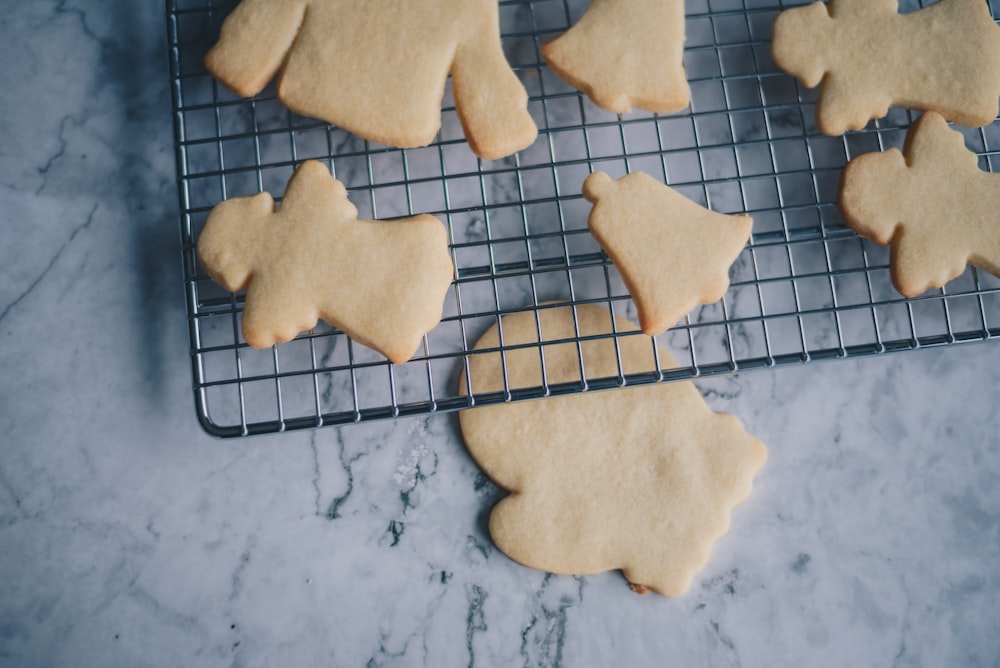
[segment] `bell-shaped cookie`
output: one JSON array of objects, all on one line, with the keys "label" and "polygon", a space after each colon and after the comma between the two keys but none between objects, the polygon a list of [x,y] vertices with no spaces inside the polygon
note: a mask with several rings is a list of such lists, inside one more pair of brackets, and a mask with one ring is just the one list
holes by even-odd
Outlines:
[{"label": "bell-shaped cookie", "polygon": [[715,213],[689,200],[671,188],[638,171],[615,181],[602,172],[595,172],[584,183],[584,196],[595,205],[589,217],[589,229],[618,268],[636,306],[642,331],[650,335],[659,334],[671,327],[698,305],[716,302],[723,297],[729,286],[729,270],[747,243],[752,229],[752,219],[748,216],[737,216]]}]

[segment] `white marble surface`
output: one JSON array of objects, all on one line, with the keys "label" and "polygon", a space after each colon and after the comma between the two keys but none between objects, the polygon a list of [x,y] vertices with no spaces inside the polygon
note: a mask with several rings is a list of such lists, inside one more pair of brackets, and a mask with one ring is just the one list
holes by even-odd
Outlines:
[{"label": "white marble surface", "polygon": [[1,666],[547,665],[990,666],[1000,660],[1000,418],[995,410],[1000,382],[1000,348],[994,343],[752,373],[701,384],[713,407],[735,413],[770,447],[769,463],[691,592],[677,600],[632,596],[618,573],[583,578],[553,577],[518,567],[492,548],[484,521],[498,493],[477,471],[462,447],[453,415],[221,442],[202,434],[194,416],[179,252],[162,3],[116,3],[34,0],[5,4],[0,23],[5,103],[0,128],[0,638]]}]

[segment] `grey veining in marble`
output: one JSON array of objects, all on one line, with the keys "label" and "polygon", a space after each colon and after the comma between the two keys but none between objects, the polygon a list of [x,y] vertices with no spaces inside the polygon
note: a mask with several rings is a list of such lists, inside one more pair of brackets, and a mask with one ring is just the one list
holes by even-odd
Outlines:
[{"label": "grey veining in marble", "polygon": [[713,408],[733,412],[771,448],[769,461],[690,593],[676,600],[632,595],[618,573],[580,578],[550,576],[517,566],[493,548],[484,523],[500,492],[479,473],[462,447],[453,415],[223,442],[205,436],[194,418],[180,255],[162,3],[33,0],[3,3],[0,25],[5,107],[0,125],[0,606],[0,666],[33,666],[517,665],[910,666],[992,666],[1000,659],[1000,421],[996,409],[1000,376],[1000,347],[992,343],[754,373],[699,384]]}]

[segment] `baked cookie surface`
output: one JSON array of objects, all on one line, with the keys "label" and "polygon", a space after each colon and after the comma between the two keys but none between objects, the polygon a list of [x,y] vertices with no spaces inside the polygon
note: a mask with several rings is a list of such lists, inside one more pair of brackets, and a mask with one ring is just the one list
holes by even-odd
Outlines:
[{"label": "baked cookie surface", "polygon": [[320,163],[308,160],[292,175],[279,211],[269,193],[230,199],[214,207],[196,244],[199,261],[210,277],[231,292],[247,289],[242,330],[248,344],[259,349],[288,340],[315,326],[320,317],[355,340],[380,352],[395,363],[404,363],[414,354],[422,339],[441,319],[444,299],[454,275],[445,226],[429,214],[395,221],[357,220],[358,211],[348,199],[344,186]]},{"label": "baked cookie surface", "polygon": [[942,116],[927,112],[909,128],[903,152],[897,149],[863,155],[851,161],[843,172],[838,205],[848,225],[864,237],[883,245],[891,245],[891,276],[898,291],[906,297],[914,297],[932,288],[939,288],[963,273],[968,263],[1000,277],[1000,176],[979,170],[977,155],[966,148],[963,135],[949,127]]},{"label": "baked cookie surface", "polygon": [[950,121],[972,127],[989,124],[997,117],[1000,94],[1000,32],[984,0],[940,0],[919,11],[899,15],[898,0],[830,0],[783,11],[774,22],[772,52],[776,64],[810,88],[822,85],[816,108],[817,125],[823,133],[834,136],[865,127],[870,119],[885,117],[891,105],[938,112]]},{"label": "baked cookie surface", "polygon": [[206,67],[219,80],[241,96],[253,96],[278,74],[277,96],[291,110],[338,125],[366,139],[401,148],[424,146],[432,142],[440,127],[441,102],[450,73],[457,110],[471,148],[481,157],[491,159],[507,156],[532,144],[538,130],[527,109],[527,93],[507,62],[500,43],[497,0],[243,0],[224,22],[219,41],[206,56]]},{"label": "baked cookie surface", "polygon": [[753,222],[750,217],[719,214],[700,206],[664,184],[641,172],[635,172],[616,181],[603,172],[594,172],[584,183],[584,195],[594,206],[589,219],[589,229],[618,268],[636,305],[641,328],[646,334],[656,335],[671,327],[700,304],[710,304],[722,299],[729,286],[729,270],[749,240]]},{"label": "baked cookie surface", "polygon": [[[471,455],[493,481],[512,493],[495,506],[489,520],[490,534],[500,550],[522,565],[561,574],[590,574],[621,568],[635,591],[677,596],[688,588],[695,573],[707,563],[711,546],[729,527],[731,509],[749,496],[753,478],[766,459],[766,447],[746,433],[736,418],[712,412],[691,382],[676,382],[562,396],[468,409],[460,414],[461,431]],[[576,306],[576,319],[570,307],[548,308],[527,312],[502,317],[504,346],[535,343],[539,341],[555,341],[606,334],[612,330],[612,314],[601,306]],[[469,358],[469,380],[475,394],[542,385],[542,370],[537,347],[505,351],[506,385],[501,357],[498,352],[473,355]],[[638,335],[620,338],[618,352],[612,339],[581,342],[586,378],[619,376],[619,358],[625,374],[655,370],[652,339]],[[581,380],[580,349],[572,342],[544,346],[546,381],[551,385]],[[476,344],[476,350],[485,351],[499,347],[499,328],[493,325]],[[637,329],[624,319],[614,319],[617,332],[633,332]],[[662,368],[676,364],[664,351],[658,352]]]},{"label": "baked cookie surface", "polygon": [[653,112],[668,113],[685,108],[690,102],[690,93],[683,62],[683,51],[685,36],[685,9],[683,0],[592,0],[582,18],[565,33],[542,47],[542,52],[551,69],[563,79],[588,95],[597,106],[618,113],[630,112],[633,107]]}]

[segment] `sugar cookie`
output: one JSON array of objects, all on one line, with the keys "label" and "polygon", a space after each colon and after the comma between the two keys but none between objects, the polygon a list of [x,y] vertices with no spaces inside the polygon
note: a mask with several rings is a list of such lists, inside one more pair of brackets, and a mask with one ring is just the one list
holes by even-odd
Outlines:
[{"label": "sugar cookie", "polygon": [[255,96],[279,72],[277,95],[291,110],[327,121],[368,139],[403,148],[428,145],[440,129],[441,102],[449,72],[452,77],[456,108],[473,152],[486,159],[505,157],[532,144],[538,129],[526,109],[528,95],[509,65],[501,48],[497,0],[409,0],[243,0],[224,22],[219,42],[206,56],[206,67],[217,78],[241,96]]},{"label": "sugar cookie", "polygon": [[454,274],[445,228],[439,220],[428,215],[388,222],[357,220],[357,209],[348,201],[346,190],[321,163],[308,160],[291,177],[279,212],[268,193],[231,199],[216,206],[209,215],[197,245],[198,257],[207,273],[228,291],[248,290],[243,318],[243,336],[252,347],[265,347],[294,338],[298,332],[314,327],[319,317],[348,334],[351,338],[384,354],[394,363],[403,363],[413,355],[424,334],[436,326],[442,315],[443,303]]},{"label": "sugar cookie", "polygon": [[593,0],[578,23],[561,36],[543,46],[542,52],[550,68],[563,79],[587,94],[596,105],[610,111],[624,113],[635,107],[648,111],[666,113],[681,110],[690,103],[690,93],[683,62],[683,51],[685,36],[685,9],[683,0]]},{"label": "sugar cookie", "polygon": [[595,205],[589,220],[590,231],[617,266],[636,305],[640,324],[645,334],[656,335],[671,327],[699,304],[708,304],[721,300],[729,286],[729,269],[747,243],[753,227],[750,216],[734,216],[715,213],[694,203],[667,186],[638,171],[616,181],[603,172],[595,172],[584,183],[584,196]]},{"label": "sugar cookie", "polygon": [[967,262],[1000,277],[1000,177],[980,170],[976,154],[966,148],[962,134],[949,128],[943,117],[928,111],[909,129],[903,153],[896,149],[863,155],[851,161],[843,172],[838,204],[847,224],[860,234],[880,244],[891,245],[891,276],[898,291],[906,297],[914,297],[931,288],[939,288],[964,272]]},{"label": "sugar cookie", "polygon": [[823,133],[834,136],[865,127],[870,119],[885,117],[891,105],[936,111],[952,121],[969,126],[989,125],[997,116],[1000,93],[1000,30],[991,16],[988,3],[983,0],[939,0],[925,9],[902,15],[898,13],[898,0],[831,0],[827,6],[821,2],[780,12],[773,26],[773,56],[777,65],[809,87],[823,85],[816,108],[818,127]]},{"label": "sugar cookie", "polygon": [[[497,504],[490,515],[489,530],[498,548],[522,565],[561,574],[590,574],[621,568],[636,592],[654,591],[667,596],[679,596],[689,587],[695,573],[708,562],[710,546],[729,528],[731,509],[749,497],[753,478],[767,457],[764,445],[746,433],[736,418],[712,412],[691,382],[673,382],[472,408],[459,414],[462,433],[472,456],[490,478],[512,493]],[[506,377],[508,388],[534,387],[543,384],[538,348],[532,347],[505,351]],[[550,385],[581,380],[579,352],[576,342],[544,346],[546,380]],[[504,391],[505,374],[500,352],[469,356],[469,376],[474,394]],[[581,342],[585,374],[590,379],[619,375],[618,356],[612,338]],[[619,338],[620,360],[626,374],[654,370],[653,343],[649,336],[636,335]],[[577,334],[571,307],[543,308],[538,311],[542,341],[573,339]],[[501,319],[505,347],[539,342],[535,311],[510,314]],[[611,313],[600,306],[576,306],[579,337],[599,336],[612,331]],[[476,351],[499,348],[499,328],[494,324],[475,345]],[[618,332],[636,332],[636,328],[624,319],[615,319]],[[677,365],[665,351],[659,351],[661,367]],[[464,374],[459,388],[465,393]]]}]

